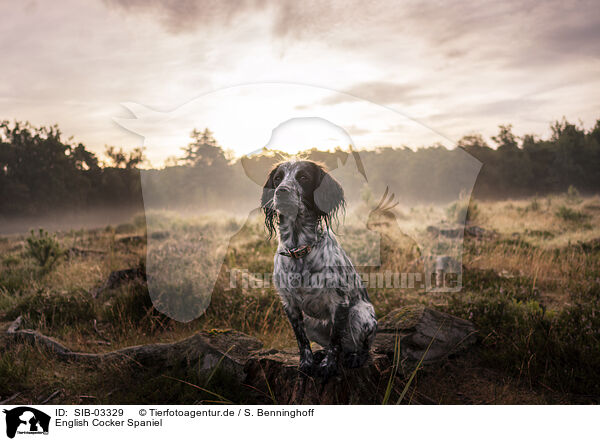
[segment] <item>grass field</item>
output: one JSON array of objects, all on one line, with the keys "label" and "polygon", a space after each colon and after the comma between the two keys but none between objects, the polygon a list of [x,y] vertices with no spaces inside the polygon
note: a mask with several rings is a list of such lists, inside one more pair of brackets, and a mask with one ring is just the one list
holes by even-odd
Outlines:
[{"label": "grass field", "polygon": [[[144,216],[135,217],[130,223],[100,229],[56,232],[56,242],[37,233],[34,242],[29,234],[0,237],[0,331],[3,335],[12,320],[21,315],[27,328],[36,329],[78,351],[100,352],[137,344],[177,341],[199,330],[232,328],[260,338],[268,348],[294,347],[296,343],[273,288],[231,287],[230,269],[243,268],[252,273],[271,273],[275,240],[267,241],[260,218],[242,219],[213,215],[186,221],[150,214],[148,235]],[[437,403],[597,403],[600,395],[600,198],[567,194],[528,200],[489,202],[473,201],[469,209],[469,222],[495,234],[481,238],[465,238],[463,249],[463,289],[456,293],[429,293],[421,289],[368,288],[379,318],[398,306],[423,303],[473,321],[479,329],[478,343],[467,354],[420,372],[411,386]],[[195,384],[200,380],[195,373],[175,368],[170,372],[133,372],[116,364],[92,368],[56,361],[35,346],[9,345],[2,334],[0,360],[0,401],[19,392],[13,403],[38,403],[60,389],[52,403],[195,403],[203,400],[200,391],[172,378]],[[137,279],[94,298],[90,293],[104,282],[112,270],[145,266],[147,246],[164,243],[189,243],[200,236],[206,239],[186,267],[170,268],[193,280],[213,271],[222,258],[224,262],[211,297],[202,292],[202,284],[187,286],[207,308],[203,315],[185,324],[171,319],[154,308],[144,281]],[[392,231],[382,236],[381,253],[387,253],[380,270],[406,269],[415,262],[415,256]],[[439,212],[439,217],[454,215],[458,207],[418,207],[394,212],[394,221],[413,224],[414,231],[424,234],[427,224],[414,221],[424,213]],[[358,251],[370,248],[370,243],[352,242],[353,234],[344,234],[345,246]],[[346,219],[350,233],[356,214],[349,213]],[[232,233],[238,232],[226,248],[221,245]],[[31,252],[53,242],[39,255]]]}]

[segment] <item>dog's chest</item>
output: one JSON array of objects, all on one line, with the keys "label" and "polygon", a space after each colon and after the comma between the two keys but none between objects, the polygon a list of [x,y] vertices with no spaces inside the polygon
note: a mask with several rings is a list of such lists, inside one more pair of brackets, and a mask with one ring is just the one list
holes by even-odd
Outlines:
[{"label": "dog's chest", "polygon": [[337,304],[342,300],[336,290],[332,288],[325,288],[308,286],[304,283],[296,286],[294,281],[290,284],[285,284],[279,287],[279,293],[283,302],[287,304],[295,305],[306,315],[316,319],[325,320],[331,319],[333,313]]},{"label": "dog's chest", "polygon": [[280,286],[289,288],[293,288],[300,293],[308,292],[312,294],[315,289],[325,287],[325,284],[330,278],[340,276],[340,269],[347,265],[343,254],[333,241],[326,239],[312,250],[308,255],[302,258],[293,258],[276,254],[274,261],[274,275],[276,279],[282,282]]},{"label": "dog's chest", "polygon": [[285,303],[297,305],[306,315],[317,319],[326,320],[330,319],[336,305],[342,300],[335,288],[328,286],[332,278],[339,275],[335,267],[341,264],[333,258],[326,245],[313,249],[308,258],[297,259],[276,255],[274,265],[274,276],[282,299]]},{"label": "dog's chest", "polygon": [[340,298],[334,289],[321,289],[319,290],[314,290],[309,292],[305,291],[299,294],[300,298],[300,308],[302,309],[303,313],[313,318],[324,320],[330,319],[335,310],[336,305],[340,302]]}]

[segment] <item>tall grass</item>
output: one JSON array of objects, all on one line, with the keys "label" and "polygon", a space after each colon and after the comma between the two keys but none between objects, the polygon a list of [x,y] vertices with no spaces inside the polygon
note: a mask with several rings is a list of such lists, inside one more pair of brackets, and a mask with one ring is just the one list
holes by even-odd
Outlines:
[{"label": "tall grass", "polygon": [[[498,233],[495,238],[483,240],[466,239],[463,248],[463,292],[452,295],[423,293],[421,289],[404,290],[368,288],[378,316],[398,307],[417,302],[432,305],[475,322],[483,336],[476,351],[483,365],[532,390],[548,387],[563,394],[598,395],[600,360],[598,309],[600,301],[600,253],[592,241],[600,237],[600,211],[593,208],[599,199],[558,195],[541,203],[535,199],[504,202],[476,201],[471,222]],[[101,299],[92,299],[88,292],[103,282],[112,270],[136,266],[146,254],[145,242],[121,244],[114,228],[87,232],[59,233],[55,236],[35,234],[36,243],[77,241],[77,246],[103,250],[107,253],[57,260],[50,267],[55,271],[41,271],[41,261],[31,257],[25,237],[15,237],[0,241],[0,321],[6,322],[22,314],[28,326],[61,338],[67,345],[89,351],[105,351],[93,326],[94,319],[111,349],[129,345],[180,339],[200,329],[233,328],[262,339],[266,347],[285,348],[295,344],[293,335],[273,286],[257,288],[230,286],[229,269],[245,269],[258,273],[270,273],[276,244],[266,240],[260,219],[249,220],[243,226],[238,219],[207,217],[193,221],[163,216],[153,220],[155,228],[149,231],[150,240],[167,244],[207,234],[217,243],[242,227],[223,252],[224,261],[206,311],[201,317],[184,324],[170,319],[156,309],[143,282],[131,282],[105,293]],[[116,367],[102,367],[102,377],[93,380],[106,401],[136,402],[136,398],[158,402],[193,402],[198,389],[162,376],[166,375],[217,393],[231,401],[240,401],[233,392],[224,389],[227,380],[216,372],[209,381],[185,370],[149,374],[144,379],[149,387],[137,391],[123,386],[132,373]],[[45,376],[37,370],[24,370],[17,353],[0,355],[0,384],[13,391],[13,383],[27,390],[36,388],[33,376],[43,384],[54,384],[51,371]],[[426,229],[431,210],[454,221],[469,211],[469,205],[451,207],[415,207],[406,217],[417,231]],[[389,227],[382,247],[389,256],[380,269],[406,268],[411,261]],[[371,246],[365,234],[347,234],[350,251],[361,251]],[[145,236],[146,230],[139,219],[117,229],[124,234]],[[210,247],[202,249],[190,263],[197,273],[203,273],[205,254],[211,251]],[[75,388],[90,388],[92,383],[75,371]],[[388,381],[383,403],[395,402],[396,396]],[[359,227],[351,212],[347,217],[348,231]],[[394,380],[401,363],[394,355],[392,371]],[[416,369],[403,387],[415,387]],[[221,400],[203,391],[205,400]],[[170,390],[163,397],[152,388]],[[396,215],[395,222],[409,222]],[[123,387],[109,397],[108,392]]]}]

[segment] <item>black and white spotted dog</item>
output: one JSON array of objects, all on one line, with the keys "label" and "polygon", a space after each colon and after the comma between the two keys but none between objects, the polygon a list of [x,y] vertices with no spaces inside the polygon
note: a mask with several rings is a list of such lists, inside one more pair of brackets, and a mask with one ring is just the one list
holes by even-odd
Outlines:
[{"label": "black and white spotted dog", "polygon": [[[377,326],[374,310],[367,293],[353,265],[331,231],[331,226],[338,213],[345,208],[344,192],[339,183],[327,173],[323,166],[311,161],[292,160],[278,164],[271,172],[263,189],[261,205],[265,215],[265,224],[271,236],[278,229],[279,245],[274,260],[274,281],[297,340],[300,353],[300,370],[306,374],[329,378],[338,372],[338,361],[347,367],[354,368],[362,366],[368,358],[369,350],[374,338]],[[309,341],[319,343],[326,350],[313,354]]]}]

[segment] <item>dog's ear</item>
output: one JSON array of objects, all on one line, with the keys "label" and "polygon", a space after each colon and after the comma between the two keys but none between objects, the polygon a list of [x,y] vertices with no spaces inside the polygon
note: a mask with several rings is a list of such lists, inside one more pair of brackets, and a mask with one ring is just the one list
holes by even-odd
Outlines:
[{"label": "dog's ear", "polygon": [[315,204],[325,221],[327,226],[331,226],[331,222],[336,218],[339,211],[345,209],[345,199],[343,190],[340,184],[322,167],[317,164],[318,170],[317,188],[315,190],[313,195]]},{"label": "dog's ear", "polygon": [[275,227],[277,215],[273,205],[273,199],[275,190],[275,186],[273,180],[279,166],[275,166],[270,172],[268,177],[263,187],[261,202],[261,207],[265,215],[265,226],[269,234],[269,238],[271,238],[275,232]]}]

